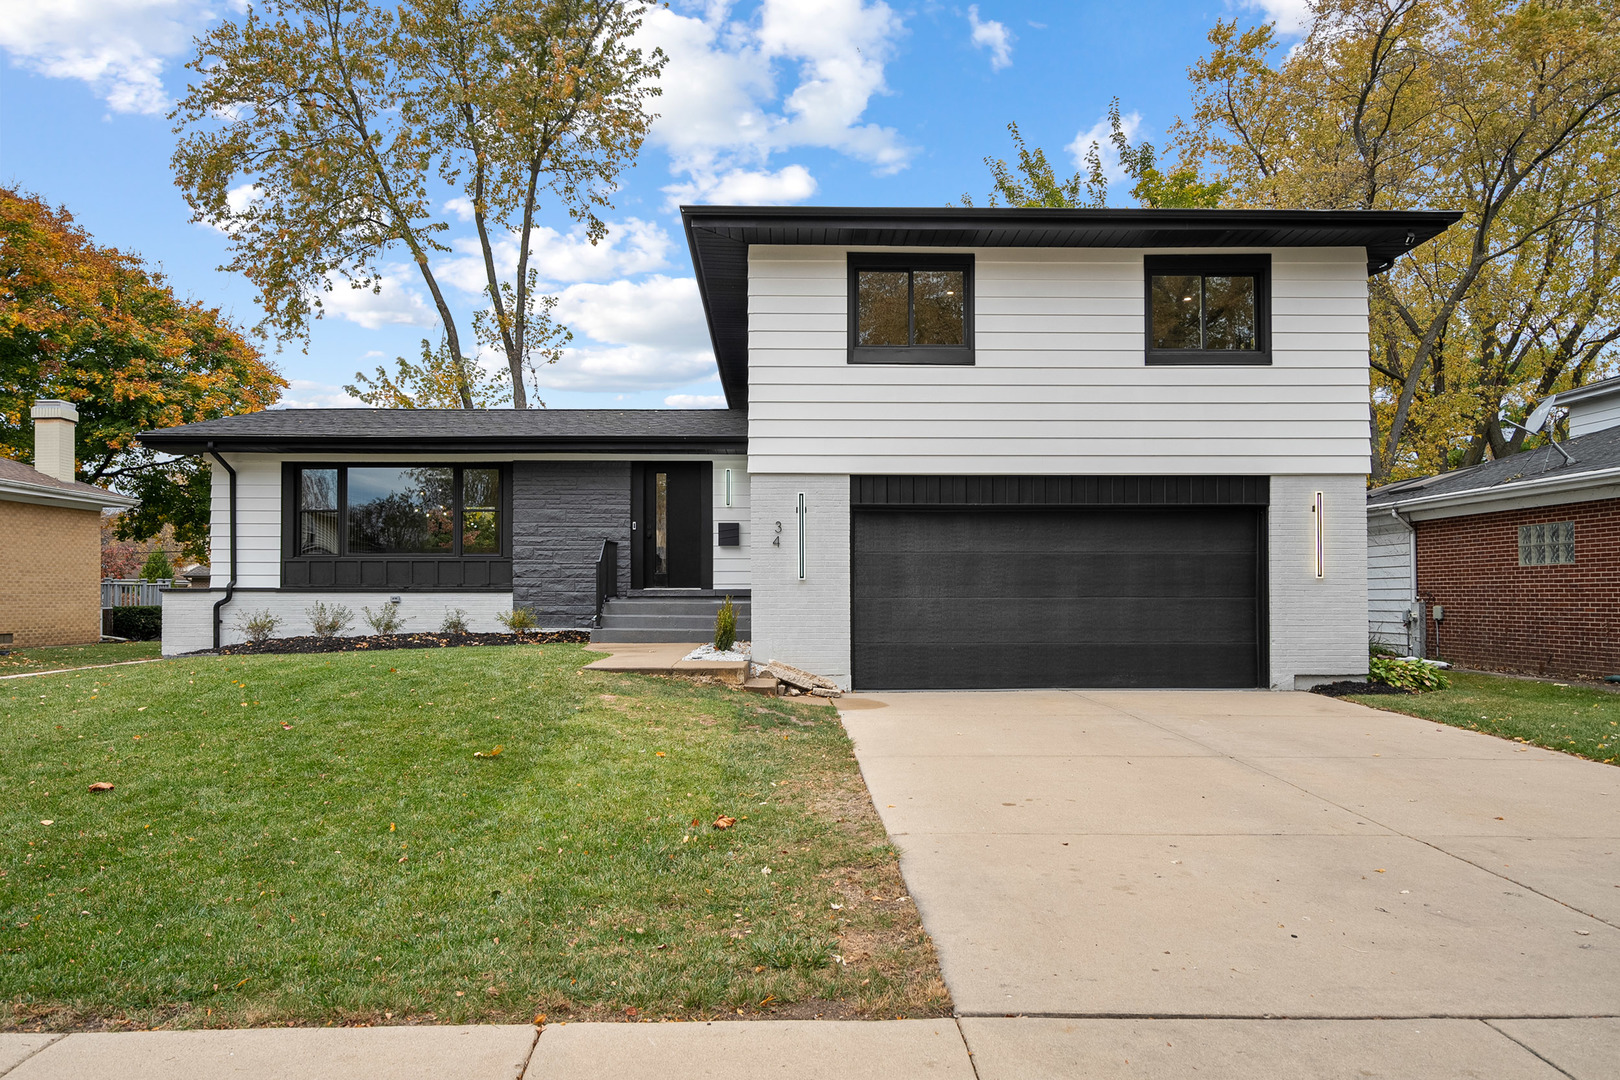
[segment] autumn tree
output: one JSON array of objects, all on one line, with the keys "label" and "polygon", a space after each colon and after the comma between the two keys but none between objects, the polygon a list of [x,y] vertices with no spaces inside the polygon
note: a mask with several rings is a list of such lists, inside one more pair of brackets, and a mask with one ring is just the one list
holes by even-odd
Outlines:
[{"label": "autumn tree", "polygon": [[286,384],[246,337],[215,309],[177,297],[160,274],[145,267],[138,257],[96,244],[65,209],[53,209],[33,195],[0,188],[0,454],[23,461],[33,460],[32,403],[41,397],[72,401],[80,413],[75,437],[79,479],[141,498],[141,507],[120,517],[120,537],[145,540],[170,525],[189,558],[206,558],[210,472],[192,459],[166,459],[138,444],[139,431],[261,410],[276,401]]},{"label": "autumn tree", "polygon": [[1536,399],[1589,378],[1611,361],[1620,330],[1620,244],[1611,223],[1620,187],[1620,49],[1620,7],[1598,0],[1312,0],[1310,29],[1302,41],[1283,52],[1270,25],[1239,31],[1236,22],[1218,22],[1209,35],[1212,50],[1191,69],[1195,110],[1178,134],[1188,156],[1214,163],[1231,185],[1228,203],[1239,206],[1380,209],[1431,207],[1462,209],[1464,221],[1371,281],[1371,472],[1376,480],[1425,473],[1514,452],[1526,443],[1522,429],[1505,436],[1502,416],[1517,417]]},{"label": "autumn tree", "polygon": [[[397,7],[365,0],[269,0],[202,37],[190,68],[198,77],[173,114],[181,140],[173,161],[178,182],[196,218],[224,229],[233,256],[228,268],[244,273],[258,289],[266,329],[282,337],[305,336],[332,288],[379,288],[385,258],[408,257],[432,298],[444,337],[444,362],[428,374],[448,377],[461,407],[475,406],[477,345],[505,359],[515,408],[529,407],[527,384],[539,364],[554,362],[567,333],[555,324],[532,262],[534,233],[546,197],[583,226],[593,244],[607,232],[601,217],[622,170],[632,164],[654,117],[645,108],[665,59],[630,44],[650,0],[403,0]],[[445,208],[453,202],[472,218],[482,279],[481,305],[467,318],[455,311],[440,279],[451,251]],[[439,396],[433,386],[397,386],[419,366],[408,361],[390,381],[405,398]],[[375,377],[359,375],[356,381],[385,398],[394,393]]]}]

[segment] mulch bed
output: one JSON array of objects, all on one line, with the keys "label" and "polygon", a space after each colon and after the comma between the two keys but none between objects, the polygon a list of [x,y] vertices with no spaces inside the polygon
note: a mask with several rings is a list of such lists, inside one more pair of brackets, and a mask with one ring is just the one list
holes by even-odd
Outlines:
[{"label": "mulch bed", "polygon": [[307,636],[273,639],[259,643],[246,642],[218,649],[218,655],[293,654],[440,648],[471,646],[498,646],[553,643],[589,643],[589,631],[570,630],[521,634],[485,633],[466,633],[458,634],[428,633],[327,637]]},{"label": "mulch bed", "polygon": [[1317,685],[1310,688],[1310,692],[1332,697],[1339,697],[1367,695],[1393,695],[1410,696],[1416,692],[1381,683],[1346,680]]}]

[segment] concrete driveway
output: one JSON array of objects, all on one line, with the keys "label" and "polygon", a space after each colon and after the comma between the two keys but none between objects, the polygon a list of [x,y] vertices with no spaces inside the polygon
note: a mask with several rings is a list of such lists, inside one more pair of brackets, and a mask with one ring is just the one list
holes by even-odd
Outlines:
[{"label": "concrete driveway", "polygon": [[1620,1065],[1620,769],[1305,693],[1055,692],[859,695],[841,703],[868,786],[902,857],[902,872],[934,941],[980,1078],[1217,1075],[1574,1077],[1613,1080]]}]

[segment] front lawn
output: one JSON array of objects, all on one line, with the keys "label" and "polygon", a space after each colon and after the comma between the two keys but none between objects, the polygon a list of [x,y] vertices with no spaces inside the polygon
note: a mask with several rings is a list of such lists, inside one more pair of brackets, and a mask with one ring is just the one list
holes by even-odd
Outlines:
[{"label": "front lawn", "polygon": [[834,709],[672,680],[579,671],[593,655],[572,644],[308,656],[200,657],[0,683],[0,999],[0,1029],[379,1022],[528,1022],[535,1018],[943,1015],[950,1006],[933,956]]},{"label": "front lawn", "polygon": [[1609,763],[1620,757],[1620,694],[1592,688],[1451,671],[1449,689],[1408,696],[1382,695],[1348,697],[1362,704],[1484,732]]},{"label": "front lawn", "polygon": [[11,648],[9,655],[0,655],[0,676],[37,671],[63,669],[159,658],[161,642],[155,641],[138,642],[113,642],[82,645],[33,648]]}]

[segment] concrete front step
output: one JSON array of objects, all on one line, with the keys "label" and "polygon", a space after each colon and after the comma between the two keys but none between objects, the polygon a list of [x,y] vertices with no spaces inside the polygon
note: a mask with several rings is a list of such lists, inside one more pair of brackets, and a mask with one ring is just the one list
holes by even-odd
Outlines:
[{"label": "concrete front step", "polygon": [[[699,641],[712,639],[716,615],[725,598],[722,594],[705,593],[700,595],[641,594],[611,599],[604,607],[601,626],[592,632],[592,641],[634,643]],[[733,597],[733,604],[738,614],[738,636],[747,641],[751,627],[749,599]]]}]

